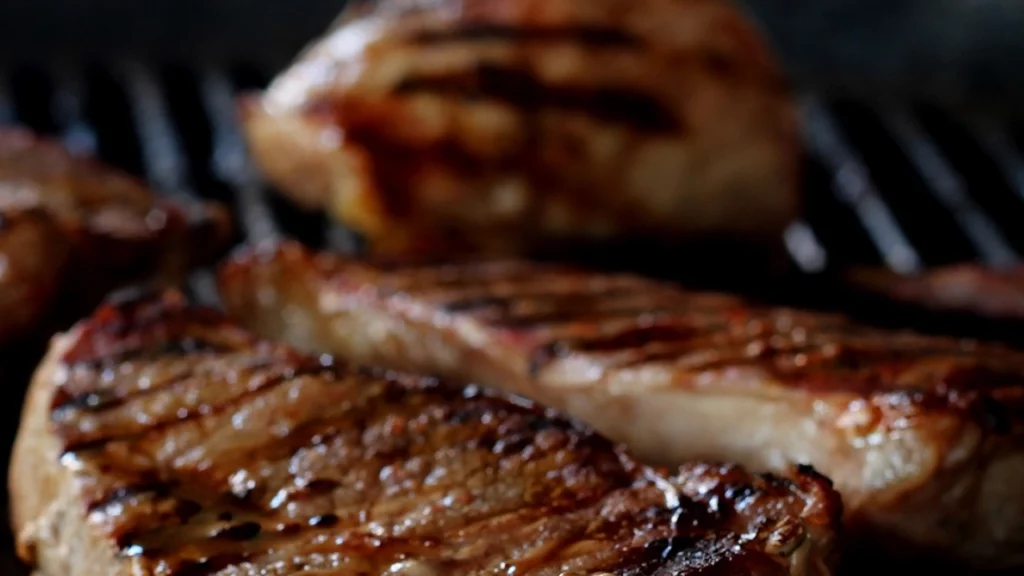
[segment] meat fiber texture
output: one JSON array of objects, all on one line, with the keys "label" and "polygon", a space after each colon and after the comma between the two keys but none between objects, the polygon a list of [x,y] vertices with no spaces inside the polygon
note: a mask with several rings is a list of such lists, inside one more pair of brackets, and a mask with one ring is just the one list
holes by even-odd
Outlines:
[{"label": "meat fiber texture", "polygon": [[775,61],[754,25],[724,0],[451,0],[414,2],[386,1],[352,7],[260,96],[247,98],[241,107],[250,147],[259,166],[272,182],[303,206],[326,210],[366,238],[369,249],[378,256],[420,258],[466,254],[523,255],[607,254],[607,246],[630,246],[626,252],[649,251],[676,261],[709,245],[778,246],[783,228],[798,215],[800,149],[796,110]]},{"label": "meat fiber texture", "polygon": [[360,370],[254,337],[212,310],[189,306],[177,292],[156,292],[113,301],[56,339],[34,378],[15,449],[10,477],[14,524],[22,557],[44,576],[351,575],[658,575],[719,574],[825,576],[831,573],[842,505],[828,481],[808,467],[797,468],[785,477],[750,474],[738,466],[692,461],[665,471],[638,465],[626,452],[588,430],[531,403],[417,377]]},{"label": "meat fiber texture", "polygon": [[285,243],[245,251],[221,270],[221,285],[226,306],[244,324],[264,336],[284,339],[304,350],[331,354],[365,364],[414,371],[497,388],[563,411],[628,447],[642,460],[670,465],[701,457],[738,462],[752,469],[783,471],[795,463],[809,463],[834,480],[843,497],[851,540],[899,554],[985,568],[1024,565],[1024,426],[1024,353],[1003,346],[866,327],[837,315],[755,305],[732,295],[691,291],[632,275],[596,273],[564,266],[514,260],[433,266],[378,266]]}]

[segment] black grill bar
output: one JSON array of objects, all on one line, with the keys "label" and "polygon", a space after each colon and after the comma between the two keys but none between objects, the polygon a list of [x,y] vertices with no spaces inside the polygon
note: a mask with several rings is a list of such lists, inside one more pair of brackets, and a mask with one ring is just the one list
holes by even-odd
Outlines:
[{"label": "black grill bar", "polygon": [[833,191],[841,201],[854,211],[887,265],[899,273],[911,273],[921,269],[921,259],[872,182],[867,167],[847,141],[829,110],[815,96],[805,96],[801,102],[802,121],[805,140],[810,152],[821,160],[834,176]]},{"label": "black grill bar", "polygon": [[244,139],[236,121],[235,90],[227,75],[219,70],[206,70],[201,79],[202,99],[211,124],[212,146],[210,169],[215,176],[232,187],[235,193],[235,208],[247,239],[251,242],[265,241],[280,238],[281,234],[266,196],[267,191],[255,168],[249,160]]},{"label": "black grill bar", "polygon": [[1009,182],[1012,190],[1024,201],[1024,156],[1019,148],[1012,140],[1007,130],[988,119],[975,119],[970,124],[970,129],[973,136],[987,154],[993,159]]},{"label": "black grill bar", "polygon": [[916,119],[904,112],[888,112],[884,118],[889,131],[908,155],[915,168],[928,184],[928,188],[953,216],[983,262],[994,267],[1006,267],[1015,262],[1018,256],[1006,238],[994,223],[972,199],[962,178],[952,167],[933,139],[927,135]]},{"label": "black grill bar", "polygon": [[56,125],[62,129],[61,138],[66,147],[74,154],[91,156],[96,154],[98,146],[98,139],[95,131],[85,119],[83,98],[84,90],[82,79],[77,70],[63,68],[56,73],[55,88],[53,98],[53,115]]},{"label": "black grill bar", "polygon": [[17,118],[12,99],[12,93],[8,84],[7,79],[11,76],[4,70],[0,68],[0,126],[6,126],[13,125],[17,120]]},{"label": "black grill bar", "polygon": [[[815,273],[864,257],[878,257],[896,272],[909,273],[936,262],[974,256],[990,266],[1013,265],[1024,250],[1024,238],[1012,222],[1018,213],[1024,217],[1024,155],[1004,125],[976,120],[962,124],[952,119],[902,108],[875,111],[841,102],[826,102],[811,94],[800,99],[804,139],[808,154],[808,179],[805,189],[811,207],[804,218],[788,226],[783,238],[794,263],[804,272]],[[0,125],[21,122],[45,134],[59,136],[75,154],[97,154],[129,171],[142,171],[154,189],[192,205],[200,196],[232,201],[243,236],[252,243],[291,235],[349,253],[357,250],[356,236],[331,220],[302,213],[271,192],[247,154],[245,138],[235,113],[238,91],[260,85],[260,73],[216,65],[182,71],[180,67],[159,68],[139,61],[117,67],[18,69],[14,75],[0,69]],[[201,272],[190,281],[190,289],[199,300],[214,304],[218,301],[211,274]],[[944,233],[934,234],[914,218],[917,206],[926,215],[940,219],[957,239],[946,244]],[[901,195],[901,182],[913,187],[913,195]],[[964,140],[950,140],[962,129]]]},{"label": "black grill bar", "polygon": [[787,249],[790,255],[803,272],[810,273],[817,273],[822,271],[826,268],[828,261],[827,252],[808,222],[799,219],[786,228],[783,238]]},{"label": "black grill bar", "polygon": [[[136,62],[124,63],[121,71],[125,86],[129,94],[147,178],[157,191],[182,200],[186,205],[197,200],[198,196],[189,184],[188,163],[165,100],[159,81],[153,74],[151,68]],[[219,295],[212,272],[203,270],[195,273],[189,278],[189,287],[194,298],[203,303],[211,305],[219,305]]]}]

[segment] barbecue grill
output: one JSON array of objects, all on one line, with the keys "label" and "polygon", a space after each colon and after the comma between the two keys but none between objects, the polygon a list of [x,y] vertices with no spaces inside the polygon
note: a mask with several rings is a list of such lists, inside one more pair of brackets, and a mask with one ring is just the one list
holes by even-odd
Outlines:
[{"label": "barbecue grill", "polygon": [[[799,97],[807,157],[804,174],[805,218],[789,226],[783,240],[798,275],[812,280],[849,264],[881,264],[903,274],[932,266],[972,260],[995,266],[1010,266],[1024,249],[1024,136],[1009,122],[994,116],[961,110],[954,112],[933,104],[872,103],[809,91]],[[276,51],[265,47],[243,58],[206,58],[180,51],[162,56],[139,51],[136,59],[106,57],[88,62],[42,57],[30,61],[0,60],[0,125],[20,124],[60,139],[76,153],[91,154],[145,178],[157,190],[174,197],[219,199],[234,208],[240,241],[259,241],[290,235],[312,245],[350,251],[357,245],[353,236],[323,216],[301,212],[269,189],[250,162],[234,112],[236,95],[264,86],[301,43],[325,26],[338,3],[317,2],[306,16],[307,26],[294,26],[288,38],[277,38]],[[197,301],[217,305],[217,296],[211,272],[202,270],[191,277],[188,289]],[[18,19],[29,14],[25,7],[0,8],[0,37]],[[19,574],[10,551],[0,550],[0,574]],[[182,9],[230,13],[232,3],[226,0]],[[252,43],[259,27],[235,34]],[[7,548],[11,536],[0,534],[0,546]],[[64,29],[72,28],[75,22],[65,14]]]}]

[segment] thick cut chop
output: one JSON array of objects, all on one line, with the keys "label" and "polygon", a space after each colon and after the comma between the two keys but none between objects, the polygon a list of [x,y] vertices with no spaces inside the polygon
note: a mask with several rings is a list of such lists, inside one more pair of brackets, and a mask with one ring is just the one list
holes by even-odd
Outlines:
[{"label": "thick cut chop", "polygon": [[660,247],[694,239],[775,242],[798,211],[799,146],[796,113],[774,61],[756,29],[726,0],[388,0],[357,4],[257,99],[245,102],[242,110],[251,150],[266,176],[304,205],[326,209],[368,239],[370,250],[379,255],[413,257],[464,253],[538,255],[624,242]]},{"label": "thick cut chop", "polygon": [[213,205],[182,206],[157,198],[140,183],[126,175],[100,165],[89,159],[74,157],[55,143],[41,140],[24,130],[0,130],[0,345],[32,337],[42,337],[61,322],[73,320],[98,303],[108,291],[128,282],[152,279],[178,281],[190,266],[207,263],[219,256],[230,240],[228,213]]},{"label": "thick cut chop", "polygon": [[229,310],[258,333],[283,338],[304,349],[331,353],[363,363],[417,371],[497,387],[564,411],[628,446],[641,459],[669,465],[697,457],[736,461],[755,469],[783,470],[793,463],[810,463],[837,482],[850,526],[899,550],[932,549],[976,566],[1024,563],[1024,378],[1024,354],[1000,347],[861,327],[842,318],[786,309],[759,308],[732,296],[691,292],[634,276],[597,274],[549,265],[509,262],[433,267],[377,268],[330,255],[314,256],[296,245],[288,244],[241,254],[222,270],[222,290]]},{"label": "thick cut chop", "polygon": [[642,466],[603,438],[528,402],[407,376],[374,375],[302,355],[285,346],[257,340],[213,311],[188,307],[174,292],[111,303],[56,340],[33,382],[11,470],[14,516],[22,556],[48,576],[353,575],[457,576],[475,574],[586,575],[830,575],[832,548],[842,509],[836,491],[810,468],[797,468],[790,478],[750,474],[736,466],[690,462],[670,474]]}]

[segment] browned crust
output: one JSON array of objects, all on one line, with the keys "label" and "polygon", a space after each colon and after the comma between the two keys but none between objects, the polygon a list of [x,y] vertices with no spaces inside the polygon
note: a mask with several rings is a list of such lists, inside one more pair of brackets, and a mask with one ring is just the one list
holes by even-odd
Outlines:
[{"label": "browned crust", "polygon": [[[672,476],[639,465],[592,433],[529,404],[404,376],[383,378],[321,363],[280,346],[257,340],[212,311],[187,306],[179,294],[166,292],[140,295],[109,304],[67,334],[58,337],[32,384],[10,472],[13,518],[22,557],[44,573],[78,576],[211,574],[243,561],[289,573],[306,567],[327,570],[334,552],[364,565],[366,573],[380,573],[398,559],[427,561],[443,573],[476,574],[495,558],[475,541],[515,555],[533,537],[539,546],[532,555],[506,558],[524,573],[576,557],[581,570],[635,575],[696,573],[710,567],[747,574],[828,574],[841,505],[829,482],[808,468],[798,469],[790,479],[752,475],[735,466],[689,463]],[[434,473],[471,474],[457,484],[469,493],[453,502],[409,466],[436,457]],[[175,391],[176,413],[158,398],[167,386],[187,387],[198,397],[198,405]],[[373,523],[352,514],[345,501],[367,506]],[[417,428],[420,416],[437,414],[435,423]],[[115,416],[123,406],[134,416],[126,421]],[[283,436],[272,432],[275,425],[291,430]]]},{"label": "browned crust", "polygon": [[152,279],[164,282],[178,282],[192,266],[208,264],[218,258],[232,241],[230,216],[222,206],[207,203],[187,206],[158,197],[136,179],[87,158],[75,157],[57,143],[42,139],[22,129],[0,129],[0,188],[5,189],[0,202],[0,252],[11,266],[0,282],[0,313],[5,319],[0,330],[0,344],[44,335],[91,308],[110,290],[130,282]]},{"label": "browned crust", "polygon": [[426,9],[406,10],[385,2],[380,8],[351,13],[278,78],[261,99],[248,98],[240,105],[251,149],[267,178],[305,207],[323,207],[370,239],[369,248],[379,255],[427,256],[455,253],[516,254],[550,253],[568,243],[586,250],[614,239],[664,247],[684,240],[716,238],[774,241],[799,210],[797,187],[800,158],[796,113],[778,68],[756,29],[727,2],[652,0],[518,0],[498,4],[444,2]]},{"label": "browned crust", "polygon": [[[606,369],[625,369],[678,360],[713,347],[716,352],[704,362],[686,364],[690,377],[675,380],[678,386],[691,386],[701,373],[737,368],[756,370],[761,379],[822,394],[835,393],[873,399],[884,419],[904,419],[918,412],[953,411],[1003,435],[1024,433],[1024,354],[1001,345],[869,328],[837,315],[756,306],[734,296],[686,291],[674,286],[633,276],[592,273],[566,266],[513,261],[385,270],[329,253],[313,254],[297,243],[287,242],[240,250],[221,270],[221,285],[242,322],[256,315],[245,313],[246,294],[255,281],[280,278],[315,297],[326,295],[369,304],[405,301],[438,313],[472,320],[529,361],[526,371],[536,377],[551,363],[577,356],[609,357],[625,352],[626,358],[603,364]],[[506,296],[493,296],[494,288],[505,283]]]},{"label": "browned crust", "polygon": [[[329,254],[314,255],[295,243],[246,251],[222,269],[222,291],[229,310],[257,332],[287,339],[304,349],[330,352],[361,361],[497,386],[572,413],[650,460],[669,463],[699,454],[736,460],[754,468],[777,468],[781,461],[809,461],[836,480],[849,505],[849,523],[892,548],[921,549],[977,564],[1018,563],[1015,510],[1024,510],[1024,491],[1010,487],[1024,459],[1024,354],[1001,346],[867,328],[841,317],[784,309],[759,308],[732,296],[694,293],[635,277],[603,275],[563,267],[520,262],[382,269]],[[688,433],[719,436],[695,444],[663,421],[671,416],[695,421]],[[773,420],[724,423],[726,406]]]}]

